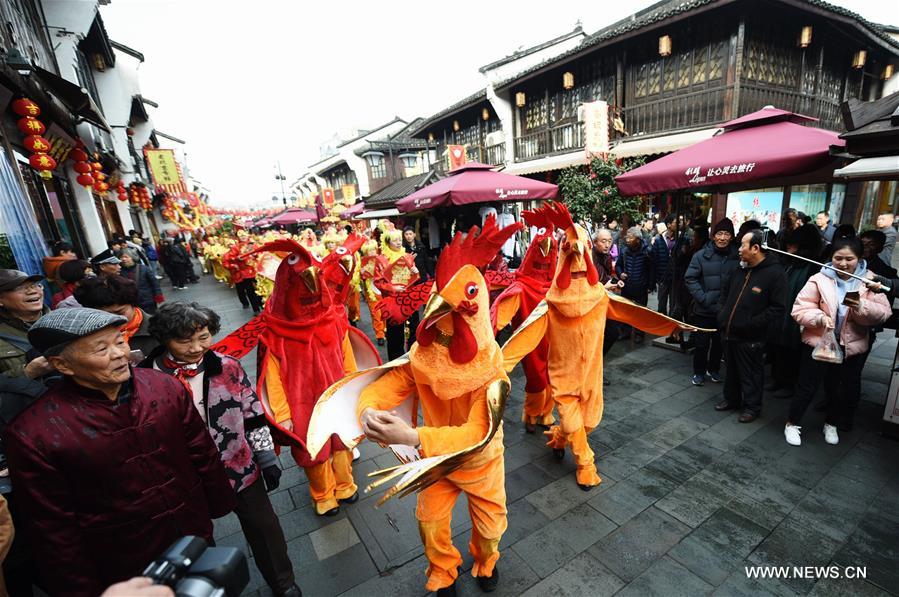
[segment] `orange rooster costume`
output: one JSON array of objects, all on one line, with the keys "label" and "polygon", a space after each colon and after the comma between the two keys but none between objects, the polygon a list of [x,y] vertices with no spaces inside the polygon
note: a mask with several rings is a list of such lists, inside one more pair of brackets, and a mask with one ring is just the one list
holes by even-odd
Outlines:
[{"label": "orange rooster costume", "polygon": [[[496,331],[506,327],[510,322],[517,328],[523,323],[545,297],[551,285],[554,276],[558,254],[558,246],[553,236],[554,228],[552,222],[531,212],[522,212],[528,224],[539,227],[519,267],[514,273],[514,282],[497,297],[491,307],[491,316]],[[548,338],[543,338],[535,350],[524,357],[522,364],[526,378],[524,407],[522,417],[528,433],[534,433],[537,425],[550,426],[555,422],[552,413],[554,406],[547,370]]]},{"label": "orange rooster costume", "polygon": [[[416,341],[409,353],[379,368],[360,372],[337,383],[319,400],[312,419],[322,437],[310,436],[307,447],[312,454],[329,433],[337,433],[349,446],[359,441],[366,422],[393,411],[409,426],[415,426],[418,401],[425,425],[412,432],[418,444],[391,445],[404,464],[373,474],[385,476],[371,487],[399,478],[400,482],[388,491],[382,499],[420,489],[416,514],[428,562],[426,590],[433,591],[453,585],[463,558],[452,543],[450,513],[460,493],[466,493],[472,524],[470,550],[475,559],[472,574],[480,580],[496,579],[495,570],[501,536],[507,527],[501,418],[510,385],[506,373],[539,342],[543,328],[530,335],[517,332],[501,351],[493,336],[489,313],[489,291],[480,269],[490,261],[502,244],[520,225],[497,230],[494,218],[488,218],[479,237],[474,227],[464,241],[460,233],[442,253],[437,264],[435,289],[425,308]],[[323,420],[330,420],[337,428],[318,428]],[[355,410],[351,421],[347,409]]]},{"label": "orange rooster costume", "polygon": [[565,446],[570,446],[577,464],[576,479],[581,489],[588,490],[601,482],[594,460],[594,454],[587,441],[587,436],[600,422],[603,411],[603,339],[607,317],[629,324],[650,334],[667,336],[679,329],[691,330],[695,328],[608,293],[600,282],[590,254],[591,244],[585,230],[573,222],[567,209],[563,204],[549,203],[536,210],[534,216],[546,219],[566,232],[553,281],[546,297],[549,347],[547,365],[550,385],[560,422],[545,433],[550,437],[548,444],[559,455],[563,455]]}]

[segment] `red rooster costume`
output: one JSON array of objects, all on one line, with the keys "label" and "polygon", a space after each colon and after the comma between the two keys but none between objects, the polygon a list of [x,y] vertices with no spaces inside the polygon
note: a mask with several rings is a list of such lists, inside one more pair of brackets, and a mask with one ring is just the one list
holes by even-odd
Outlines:
[{"label": "red rooster costume", "polygon": [[[558,256],[558,247],[553,235],[555,229],[551,221],[543,214],[527,211],[522,214],[527,223],[538,228],[520,266],[514,273],[514,281],[496,298],[491,307],[491,317],[496,331],[503,329],[511,322],[514,328],[518,328],[544,299],[552,283]],[[552,412],[554,407],[547,369],[548,339],[544,337],[536,349],[524,357],[522,364],[526,379],[524,408],[522,418],[528,433],[534,433],[537,425],[548,426],[554,423]]]},{"label": "red rooster costume", "polygon": [[318,515],[335,514],[341,501],[355,501],[356,491],[351,469],[352,455],[337,436],[329,437],[315,458],[310,457],[305,448],[309,431],[310,417],[318,398],[330,385],[344,377],[348,369],[355,370],[357,360],[364,368],[379,364],[380,360],[374,347],[363,334],[348,324],[342,302],[332,294],[326,276],[338,284],[347,271],[340,262],[340,253],[325,265],[319,261],[301,245],[289,239],[282,239],[265,244],[255,250],[288,254],[279,265],[275,278],[274,290],[262,314],[218,344],[215,348],[239,359],[258,343],[257,358],[260,370],[258,391],[278,443],[289,445],[296,463],[305,469],[314,506]]}]

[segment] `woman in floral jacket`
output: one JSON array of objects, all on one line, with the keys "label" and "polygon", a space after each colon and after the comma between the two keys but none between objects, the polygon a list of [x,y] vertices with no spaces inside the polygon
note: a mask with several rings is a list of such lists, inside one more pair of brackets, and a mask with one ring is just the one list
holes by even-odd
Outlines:
[{"label": "woman in floral jacket", "polygon": [[267,494],[278,487],[281,473],[262,406],[240,362],[232,358],[209,350],[214,336],[220,330],[220,318],[215,312],[196,303],[170,302],[162,305],[150,321],[150,333],[162,344],[140,366],[159,370],[174,376],[185,385],[218,448],[229,479],[237,495],[236,513],[260,572],[275,595],[296,597],[302,594],[296,584],[282,529]]}]

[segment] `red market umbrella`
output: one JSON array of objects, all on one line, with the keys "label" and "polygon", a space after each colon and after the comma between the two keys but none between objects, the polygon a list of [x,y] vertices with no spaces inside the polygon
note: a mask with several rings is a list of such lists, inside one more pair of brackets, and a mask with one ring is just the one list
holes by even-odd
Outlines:
[{"label": "red market umbrella", "polygon": [[290,208],[279,214],[271,218],[271,224],[288,225],[309,222],[313,222],[317,220],[316,214],[312,212],[307,211],[296,208]]},{"label": "red market umbrella", "polygon": [[344,219],[350,219],[354,217],[362,214],[364,209],[364,203],[360,202],[353,205],[342,212],[341,211],[340,217]]},{"label": "red market umbrella", "polygon": [[798,183],[824,182],[831,179],[834,163],[840,160],[830,154],[830,147],[846,145],[835,132],[804,126],[798,123],[817,120],[806,116],[770,107],[758,111],[723,124],[724,132],[712,138],[672,153],[617,177],[615,182],[624,196],[640,195],[687,189],[708,189],[716,186],[720,191]]},{"label": "red market umbrella", "polygon": [[554,199],[558,197],[558,186],[524,177],[492,171],[493,166],[472,162],[450,173],[448,177],[426,186],[396,202],[396,207],[399,212],[403,213],[452,205],[461,205],[499,201],[525,201],[541,199]]}]

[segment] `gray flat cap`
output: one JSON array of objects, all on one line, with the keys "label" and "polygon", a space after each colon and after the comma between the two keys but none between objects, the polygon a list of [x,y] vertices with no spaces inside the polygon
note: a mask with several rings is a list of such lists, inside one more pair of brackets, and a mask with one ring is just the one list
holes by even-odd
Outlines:
[{"label": "gray flat cap", "polygon": [[73,308],[53,311],[37,320],[29,329],[28,338],[32,345],[45,356],[56,356],[71,342],[90,335],[105,328],[115,326],[123,326],[128,320],[122,316],[91,308]]}]

